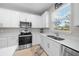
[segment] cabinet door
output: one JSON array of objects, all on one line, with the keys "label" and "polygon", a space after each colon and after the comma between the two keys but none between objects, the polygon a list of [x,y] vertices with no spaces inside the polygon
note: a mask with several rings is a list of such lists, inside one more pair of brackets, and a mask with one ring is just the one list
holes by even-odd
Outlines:
[{"label": "cabinet door", "polygon": [[48,44],[47,39],[43,36],[41,36],[41,46],[46,52],[47,54]]},{"label": "cabinet door", "polygon": [[31,33],[32,31],[32,45],[40,44],[40,37],[41,39],[40,34],[39,32],[38,34],[39,30],[35,29],[37,30],[33,29],[32,29]]},{"label": "cabinet door", "polygon": [[61,45],[58,43],[50,39],[43,36],[41,36],[41,45],[42,47],[49,56],[59,56],[61,51]]},{"label": "cabinet door", "polygon": [[44,41],[45,41],[43,36],[41,34],[41,40],[40,44],[43,49],[44,49],[45,45]]},{"label": "cabinet door", "polygon": [[14,36],[10,36],[12,37],[8,37],[7,41],[8,43],[7,42],[9,48],[10,45],[11,46],[18,45],[18,37]]},{"label": "cabinet door", "polygon": [[48,44],[48,55],[51,56],[59,56],[60,54],[61,47],[60,44],[52,40],[49,39],[47,40]]},{"label": "cabinet door", "polygon": [[36,15],[32,15],[30,16],[30,20],[32,23],[32,28],[42,28],[42,23],[43,25],[42,21],[41,16]]},{"label": "cabinet door", "polygon": [[48,28],[49,26],[49,12],[47,11],[45,12],[44,12],[42,16],[43,26],[44,28]]},{"label": "cabinet door", "polygon": [[25,22],[30,22],[30,17],[31,15],[27,13],[25,13],[19,12],[19,20]]},{"label": "cabinet door", "polygon": [[4,22],[4,27],[14,27],[19,28],[19,19],[18,12],[14,11],[9,11],[8,16],[7,14],[7,18]]},{"label": "cabinet door", "polygon": [[0,48],[3,48],[7,47],[7,38],[4,38],[0,39]]},{"label": "cabinet door", "polygon": [[73,22],[73,26],[79,26],[79,12],[78,14],[79,10],[79,4],[77,3],[73,4],[72,5],[72,16]]},{"label": "cabinet door", "polygon": [[18,16],[18,12],[6,9],[4,9],[0,8],[0,27],[19,27],[19,21]]}]

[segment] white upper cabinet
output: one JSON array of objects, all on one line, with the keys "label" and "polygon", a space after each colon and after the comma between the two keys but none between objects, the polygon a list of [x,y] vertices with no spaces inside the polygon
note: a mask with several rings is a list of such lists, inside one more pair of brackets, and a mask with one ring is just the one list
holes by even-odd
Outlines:
[{"label": "white upper cabinet", "polygon": [[45,28],[49,28],[49,12],[47,11],[45,11],[42,16],[43,26]]},{"label": "white upper cabinet", "polygon": [[41,17],[41,16],[36,15],[32,15],[31,14],[30,19],[32,23],[32,28],[43,28],[42,25],[43,27],[43,23]]},{"label": "white upper cabinet", "polygon": [[73,3],[72,6],[72,14],[73,26],[79,26],[79,4],[77,3]]},{"label": "white upper cabinet", "polygon": [[19,20],[25,22],[30,22],[29,19],[30,21],[30,17],[31,15],[27,13],[19,12]]},{"label": "white upper cabinet", "polygon": [[18,12],[12,11],[13,10],[4,9],[0,8],[0,27],[9,27],[18,28],[19,26],[19,25]]},{"label": "white upper cabinet", "polygon": [[33,23],[32,24],[32,28],[42,28],[43,24],[41,16],[32,14],[24,13],[20,13],[19,16],[20,21],[29,22]]},{"label": "white upper cabinet", "polygon": [[19,12],[7,9],[0,8],[0,27],[5,27],[6,29],[6,27],[19,28],[20,21],[29,22],[33,23],[32,24],[32,28],[48,28],[49,27],[48,23],[49,17],[48,16],[48,12],[45,12],[42,16],[28,13]]}]

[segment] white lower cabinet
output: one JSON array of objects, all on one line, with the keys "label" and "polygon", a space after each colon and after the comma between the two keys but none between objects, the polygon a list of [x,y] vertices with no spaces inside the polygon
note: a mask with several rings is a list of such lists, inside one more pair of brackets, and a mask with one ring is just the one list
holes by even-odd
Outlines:
[{"label": "white lower cabinet", "polygon": [[0,38],[0,48],[4,48],[16,45],[18,45],[18,37],[16,36],[9,36],[11,37],[4,38]]},{"label": "white lower cabinet", "polygon": [[41,43],[40,43],[42,48],[47,52],[47,47],[48,49],[47,44],[47,39],[45,38],[41,35]]},{"label": "white lower cabinet", "polygon": [[36,32],[32,32],[32,45],[35,45],[40,44],[40,37],[39,33]]},{"label": "white lower cabinet", "polygon": [[7,46],[7,38],[1,38],[0,41],[0,48],[8,47]]},{"label": "white lower cabinet", "polygon": [[60,54],[61,49],[61,45],[58,43],[52,40],[49,39],[47,40],[48,44],[47,42],[48,51],[48,55],[53,56],[59,56]]},{"label": "white lower cabinet", "polygon": [[41,35],[41,43],[40,44],[41,46],[49,56],[60,56],[61,48],[61,44],[58,43],[48,38]]},{"label": "white lower cabinet", "polygon": [[7,44],[8,48],[10,46],[18,45],[18,37],[12,36],[14,37],[8,37]]}]

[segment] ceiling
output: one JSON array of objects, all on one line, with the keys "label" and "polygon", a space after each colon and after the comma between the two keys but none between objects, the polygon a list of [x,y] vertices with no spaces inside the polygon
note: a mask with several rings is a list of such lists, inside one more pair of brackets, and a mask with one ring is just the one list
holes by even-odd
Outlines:
[{"label": "ceiling", "polygon": [[5,8],[19,11],[31,13],[41,15],[42,13],[53,5],[52,3],[0,3],[0,7],[3,8]]}]

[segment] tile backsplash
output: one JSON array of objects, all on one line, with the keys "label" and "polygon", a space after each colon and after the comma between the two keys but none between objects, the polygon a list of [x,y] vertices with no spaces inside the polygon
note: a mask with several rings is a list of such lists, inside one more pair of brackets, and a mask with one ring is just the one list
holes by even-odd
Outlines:
[{"label": "tile backsplash", "polygon": [[8,36],[15,36],[19,34],[19,29],[17,28],[1,28],[0,31],[0,38],[3,37],[4,38]]},{"label": "tile backsplash", "polygon": [[[71,31],[69,33],[67,32],[68,33],[64,32],[59,32],[59,35],[66,35],[69,36],[67,35],[73,36],[77,37],[75,36],[79,37],[79,27],[72,27]],[[55,32],[56,31],[52,30],[50,28],[48,29],[44,29],[44,33],[50,34],[54,34]]]}]

